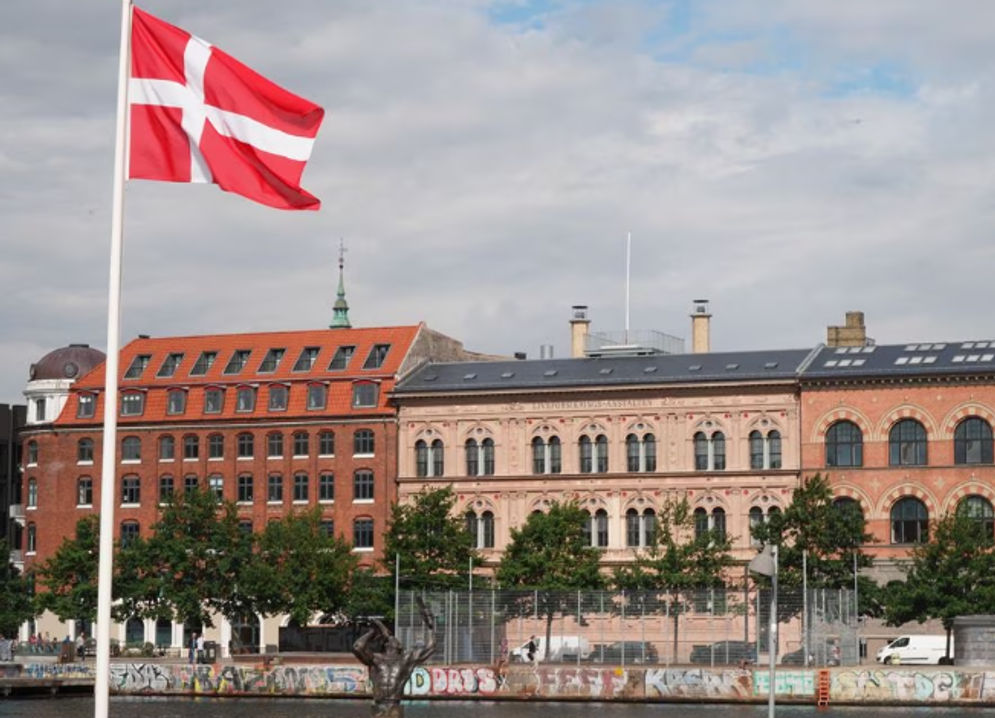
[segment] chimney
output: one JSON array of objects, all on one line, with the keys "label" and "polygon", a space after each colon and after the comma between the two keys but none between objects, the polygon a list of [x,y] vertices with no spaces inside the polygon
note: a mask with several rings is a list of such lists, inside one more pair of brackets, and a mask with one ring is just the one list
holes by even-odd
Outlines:
[{"label": "chimney", "polygon": [[710,350],[710,319],[712,315],[708,311],[708,299],[697,299],[693,301],[694,307],[691,315],[692,321],[692,353],[708,353]]},{"label": "chimney", "polygon": [[574,305],[572,308],[572,316],[570,320],[571,330],[571,358],[585,358],[586,341],[589,329],[590,321],[587,317],[587,311],[588,307],[585,305]]},{"label": "chimney", "polygon": [[867,338],[863,311],[848,311],[845,315],[845,326],[827,326],[827,347],[851,347],[866,346],[874,342]]}]

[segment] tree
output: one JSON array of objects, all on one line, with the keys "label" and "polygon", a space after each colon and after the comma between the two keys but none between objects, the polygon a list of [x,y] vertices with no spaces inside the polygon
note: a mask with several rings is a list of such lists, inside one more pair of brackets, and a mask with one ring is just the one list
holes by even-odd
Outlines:
[{"label": "tree", "polygon": [[890,583],[885,610],[886,624],[895,626],[914,619],[921,623],[930,618],[940,619],[947,634],[947,656],[950,657],[950,639],[954,618],[959,615],[990,613],[995,601],[995,546],[990,525],[961,511],[944,515],[932,528],[928,542],[915,546],[905,582]]},{"label": "tree", "polygon": [[497,581],[502,588],[532,589],[538,592],[538,606],[531,606],[531,599],[519,603],[516,610],[522,613],[538,612],[546,618],[546,645],[549,646],[553,619],[559,613],[577,612],[576,591],[601,589],[605,582],[599,568],[600,552],[591,546],[589,537],[585,534],[585,524],[590,521],[590,515],[574,503],[553,502],[546,513],[535,512],[530,515],[524,526],[512,529],[510,542],[504,553],[497,571]]},{"label": "tree", "polygon": [[392,575],[395,570],[395,557],[399,557],[401,582],[405,588],[420,589],[450,589],[466,587],[471,557],[475,562],[479,559],[474,547],[474,539],[462,518],[452,514],[456,499],[453,489],[449,486],[438,489],[424,489],[414,496],[414,503],[404,505],[394,504],[385,537],[384,566]]},{"label": "tree", "polygon": [[686,597],[689,591],[719,588],[724,589],[724,573],[735,562],[730,555],[731,540],[715,528],[696,530],[694,514],[685,495],[678,499],[670,499],[662,507],[654,527],[652,540],[645,552],[637,552],[631,564],[617,568],[614,573],[614,582],[619,589],[668,594],[670,604],[668,609],[673,621],[674,656],[678,651],[678,631],[680,615],[686,611]]},{"label": "tree", "polygon": [[92,515],[77,520],[74,537],[65,539],[54,553],[38,569],[36,575],[42,589],[35,598],[37,611],[51,610],[60,620],[95,620],[97,611],[99,536],[99,516]]},{"label": "tree", "polygon": [[358,561],[351,551],[351,546],[341,539],[325,533],[321,526],[321,507],[302,513],[293,513],[269,523],[258,537],[255,554],[242,574],[242,588],[250,597],[258,612],[269,615],[285,613],[300,625],[307,625],[315,612],[332,613],[340,611],[345,604],[351,577],[357,569]]},{"label": "tree", "polygon": [[0,540],[0,553],[4,557],[0,569],[0,635],[7,636],[15,636],[20,625],[34,616],[34,610],[32,598],[32,582],[29,577],[23,576],[10,559],[10,554],[6,541]]}]

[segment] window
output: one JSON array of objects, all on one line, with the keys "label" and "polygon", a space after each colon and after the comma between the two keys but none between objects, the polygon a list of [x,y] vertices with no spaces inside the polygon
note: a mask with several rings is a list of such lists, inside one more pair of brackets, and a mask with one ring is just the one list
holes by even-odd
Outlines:
[{"label": "window", "polygon": [[310,371],[313,367],[320,351],[319,347],[305,347],[301,352],[293,367],[293,372],[305,372]]},{"label": "window", "polygon": [[986,421],[977,417],[969,417],[960,422],[955,429],[954,436],[954,458],[955,464],[993,464],[993,433],[990,424]]},{"label": "window", "polygon": [[186,496],[197,491],[199,486],[199,478],[195,475],[186,475],[184,478],[184,492]]},{"label": "window", "polygon": [[324,502],[329,502],[334,501],[334,474],[332,473],[327,472],[319,474],[319,487],[318,500]]},{"label": "window", "polygon": [[482,476],[494,474],[494,443],[492,438],[485,438],[479,443],[474,439],[467,440],[465,444],[466,462],[466,472],[468,476]]},{"label": "window", "polygon": [[124,376],[125,379],[137,379],[142,375],[148,364],[150,359],[150,355],[144,354],[135,356],[132,361]]},{"label": "window", "polygon": [[173,415],[185,413],[185,409],[187,394],[185,390],[181,389],[172,389],[167,392],[167,414]]},{"label": "window", "polygon": [[83,438],[78,441],[77,446],[77,462],[79,463],[92,464],[94,460],[94,443],[92,439],[88,438]]},{"label": "window", "polygon": [[307,410],[323,410],[326,405],[327,387],[323,384],[312,383],[307,386]]},{"label": "window", "polygon": [[267,482],[267,501],[275,503],[282,502],[283,500],[283,479],[281,474],[269,474]]},{"label": "window", "polygon": [[220,434],[213,434],[208,437],[208,459],[222,459],[224,455],[224,437]]},{"label": "window", "polygon": [[726,538],[726,515],[724,509],[718,507],[714,508],[710,514],[703,508],[699,507],[693,511],[695,540],[700,540],[706,537],[710,531],[716,541],[724,541]]},{"label": "window", "polygon": [[37,480],[33,478],[28,479],[27,502],[26,506],[29,508],[36,508],[38,504],[38,489]]},{"label": "window", "polygon": [[443,455],[444,451],[443,442],[437,438],[430,445],[424,440],[418,440],[415,445],[416,465],[416,473],[418,477],[424,477],[441,476],[444,472],[444,460]]},{"label": "window", "polygon": [[136,476],[126,476],[122,478],[122,504],[140,504],[140,479]]},{"label": "window", "polygon": [[856,424],[846,420],[833,423],[826,432],[826,465],[830,467],[855,467],[862,466],[862,432]]},{"label": "window", "polygon": [[474,547],[478,549],[486,549],[494,547],[494,514],[490,511],[483,511],[479,516],[472,511],[468,511],[465,516],[467,525],[467,529],[474,540]]},{"label": "window", "polygon": [[709,469],[709,442],[706,436],[703,432],[697,432],[693,437],[694,445],[695,471],[704,471]]},{"label": "window", "polygon": [[754,506],[749,509],[749,515],[748,513],[751,542],[751,545],[758,548],[762,542],[754,536],[754,529],[764,524],[764,516],[763,511],[760,507]]},{"label": "window", "polygon": [[561,446],[559,438],[554,436],[549,438],[548,442],[544,441],[541,437],[535,437],[532,441],[533,474],[560,473],[561,469]]},{"label": "window", "polygon": [[139,416],[143,414],[144,404],[144,393],[135,391],[121,394],[121,407],[120,414],[123,416]]},{"label": "window", "polygon": [[202,376],[206,374],[209,369],[213,366],[217,356],[217,352],[209,351],[203,351],[200,355],[190,371],[190,376]]},{"label": "window", "polygon": [[184,353],[170,353],[164,360],[157,373],[157,377],[164,378],[168,378],[173,377],[181,363],[184,356]]},{"label": "window", "polygon": [[960,502],[957,507],[958,514],[968,517],[978,522],[982,527],[986,537],[991,538],[995,535],[995,513],[991,502],[983,496],[977,495],[969,495]]},{"label": "window", "polygon": [[93,494],[93,480],[89,477],[80,477],[77,482],[77,505],[83,507],[88,506],[92,506]]},{"label": "window", "polygon": [[37,526],[33,523],[29,523],[27,527],[26,548],[26,553],[32,554],[36,552],[37,548]]},{"label": "window", "polygon": [[184,460],[195,460],[199,458],[199,438],[194,435],[188,435],[183,437]]},{"label": "window", "polygon": [[334,520],[330,519],[322,519],[319,523],[319,529],[322,535],[326,537],[330,538],[334,537]]},{"label": "window", "polygon": [[751,470],[776,469],[781,468],[781,437],[778,431],[772,430],[765,436],[759,431],[755,430],[750,432],[748,440],[749,446],[749,458]]},{"label": "window", "polygon": [[631,548],[652,546],[655,540],[656,520],[655,510],[649,508],[645,509],[641,515],[636,508],[629,508],[626,513],[626,545]]},{"label": "window", "polygon": [[251,350],[235,350],[227,363],[223,373],[227,375],[238,374],[243,370],[251,354]]},{"label": "window", "polygon": [[122,439],[121,458],[123,462],[140,462],[141,456],[141,441],[139,437],[133,436],[127,436]]},{"label": "window", "polygon": [[608,519],[607,512],[603,509],[598,509],[593,516],[589,516],[584,528],[584,534],[588,545],[600,548],[606,548],[608,545]]},{"label": "window", "polygon": [[237,501],[240,503],[251,503],[253,500],[253,490],[254,484],[252,475],[239,475],[237,478]]},{"label": "window", "polygon": [[169,435],[164,435],[159,437],[159,461],[170,461],[174,460],[175,450],[175,441],[173,436]]},{"label": "window", "polygon": [[768,469],[780,469],[782,465],[781,436],[778,430],[773,430],[768,433],[767,438]]},{"label": "window", "polygon": [[44,422],[46,419],[46,398],[39,398],[34,401],[35,415],[35,420],[38,422]]},{"label": "window", "polygon": [[253,531],[253,522],[249,519],[245,519],[243,520],[239,520],[238,524],[238,528],[240,532],[246,535],[251,535]]},{"label": "window", "polygon": [[390,344],[375,344],[370,351],[363,365],[363,369],[376,369],[382,367],[390,348]]},{"label": "window", "polygon": [[236,389],[236,412],[246,413],[254,411],[256,400],[256,389],[252,387],[243,386]]},{"label": "window", "polygon": [[218,388],[209,388],[204,390],[204,413],[213,414],[221,413],[223,409],[224,399],[224,393],[222,389]]},{"label": "window", "polygon": [[166,503],[171,501],[174,493],[174,478],[170,475],[164,475],[159,478],[159,503]]},{"label": "window", "polygon": [[284,348],[271,348],[268,351],[258,369],[259,373],[272,373],[276,371],[285,352]]},{"label": "window", "polygon": [[91,418],[95,416],[95,395],[90,393],[82,393],[78,395],[77,406],[77,418]]},{"label": "window", "polygon": [[889,433],[889,466],[921,466],[926,464],[927,450],[927,438],[925,429],[921,423],[913,419],[903,419],[894,424]]},{"label": "window", "polygon": [[27,465],[32,466],[37,465],[39,453],[37,442],[32,440],[27,443]]},{"label": "window", "polygon": [[636,434],[629,434],[625,439],[627,472],[654,472],[656,468],[656,447],[655,436],[650,432],[641,437]]},{"label": "window", "polygon": [[269,386],[269,398],[268,409],[271,411],[284,411],[287,409],[288,395],[288,386],[275,384]]},{"label": "window", "polygon": [[711,516],[712,520],[712,528],[716,535],[716,540],[721,542],[726,540],[726,515],[724,509],[717,507],[713,509]]},{"label": "window", "polygon": [[894,504],[890,512],[891,526],[891,543],[898,544],[923,543],[928,539],[928,513],[924,504],[919,500],[913,497],[905,497]]},{"label": "window", "polygon": [[353,540],[354,548],[364,550],[374,548],[373,524],[373,520],[369,518],[359,518],[354,520],[353,527]]},{"label": "window", "polygon": [[341,346],[336,349],[328,368],[331,372],[346,369],[355,351],[355,346]]},{"label": "window", "polygon": [[354,431],[354,455],[370,455],[374,454],[374,435],[372,430],[364,429]]},{"label": "window", "polygon": [[279,432],[273,432],[267,436],[267,457],[272,458],[279,458],[283,456],[284,450],[284,441],[283,434]]},{"label": "window", "polygon": [[294,475],[293,494],[293,502],[308,502],[309,482],[308,475],[304,473],[298,473]]},{"label": "window", "polygon": [[309,434],[304,431],[300,431],[293,434],[293,455],[296,457],[301,457],[309,455]]},{"label": "window", "polygon": [[372,501],[374,497],[374,478],[373,471],[362,469],[354,472],[354,501]]},{"label": "window", "polygon": [[319,452],[319,456],[334,456],[335,452],[335,437],[333,432],[329,431],[323,431],[318,434]]},{"label": "window", "polygon": [[376,407],[378,401],[379,385],[373,382],[357,382],[353,384],[353,399],[352,406],[355,408]]},{"label": "window", "polygon": [[725,437],[721,431],[716,431],[709,436],[699,431],[693,437],[694,448],[695,470],[699,471],[724,470],[726,466],[725,457]]},{"label": "window", "polygon": [[139,536],[139,524],[135,521],[123,521],[120,526],[120,545],[122,548],[127,546],[134,542]]},{"label": "window", "polygon": [[254,455],[254,436],[250,433],[241,433],[237,435],[237,458],[252,458]]},{"label": "window", "polygon": [[223,499],[223,488],[224,484],[222,475],[217,474],[213,474],[208,477],[208,490],[219,500]]},{"label": "window", "polygon": [[579,451],[580,473],[593,473],[593,452],[591,439],[587,436],[581,436],[579,440]]},{"label": "window", "polygon": [[758,431],[751,431],[749,435],[749,444],[750,466],[752,470],[764,469],[764,443],[762,434]]}]

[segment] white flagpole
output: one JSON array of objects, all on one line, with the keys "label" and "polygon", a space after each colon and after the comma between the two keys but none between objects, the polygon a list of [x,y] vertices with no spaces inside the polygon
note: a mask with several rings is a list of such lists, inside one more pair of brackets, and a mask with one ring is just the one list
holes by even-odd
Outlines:
[{"label": "white flagpole", "polygon": [[631,232],[628,232],[626,246],[626,272],[625,295],[625,334],[624,343],[629,344],[630,315],[630,277],[631,255]]},{"label": "white flagpole", "polygon": [[111,246],[110,250],[105,387],[101,479],[97,622],[96,633],[97,645],[94,718],[107,718],[109,706],[109,677],[113,558],[114,504],[116,496],[116,438],[117,430],[121,276],[123,247],[124,187],[127,152],[128,83],[130,71],[131,0],[121,0],[121,21],[114,167]]}]

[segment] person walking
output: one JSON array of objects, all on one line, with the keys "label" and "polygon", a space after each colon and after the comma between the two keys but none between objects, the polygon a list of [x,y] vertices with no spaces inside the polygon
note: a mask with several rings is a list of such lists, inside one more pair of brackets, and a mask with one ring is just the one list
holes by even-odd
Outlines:
[{"label": "person walking", "polygon": [[197,663],[205,663],[205,655],[204,650],[205,646],[203,633],[202,633],[197,636],[196,643],[196,659]]},{"label": "person walking", "polygon": [[188,650],[188,658],[189,664],[194,664],[195,660],[197,639],[198,639],[198,635],[195,631],[191,637]]}]

